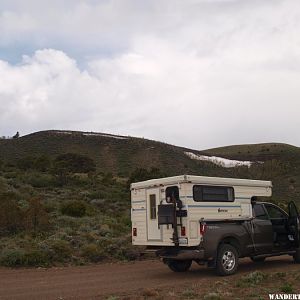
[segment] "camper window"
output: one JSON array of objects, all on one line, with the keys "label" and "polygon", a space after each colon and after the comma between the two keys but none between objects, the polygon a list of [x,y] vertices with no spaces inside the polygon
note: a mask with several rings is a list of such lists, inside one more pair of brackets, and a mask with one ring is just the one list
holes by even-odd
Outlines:
[{"label": "camper window", "polygon": [[193,188],[193,197],[194,201],[201,202],[201,201],[216,202],[230,202],[234,201],[234,191],[232,187],[214,186],[210,186],[194,185]]},{"label": "camper window", "polygon": [[150,197],[150,219],[156,219],[156,196],[155,194],[151,194]]}]

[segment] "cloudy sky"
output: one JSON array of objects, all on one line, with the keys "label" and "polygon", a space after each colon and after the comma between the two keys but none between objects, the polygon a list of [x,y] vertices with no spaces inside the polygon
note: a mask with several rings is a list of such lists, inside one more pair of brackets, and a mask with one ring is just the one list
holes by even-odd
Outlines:
[{"label": "cloudy sky", "polygon": [[296,0],[97,0],[51,0],[0,0],[0,135],[12,135],[18,130],[22,135],[39,130],[54,129],[68,129],[111,133],[144,137],[199,149],[231,144],[266,142],[285,142],[300,146],[300,1]]}]

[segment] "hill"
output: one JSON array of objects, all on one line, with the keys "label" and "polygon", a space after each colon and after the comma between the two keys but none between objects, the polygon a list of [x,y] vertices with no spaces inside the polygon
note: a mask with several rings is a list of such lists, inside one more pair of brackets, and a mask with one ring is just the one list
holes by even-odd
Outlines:
[{"label": "hill", "polygon": [[135,259],[139,254],[136,248],[131,248],[130,217],[130,199],[129,186],[130,182],[165,176],[184,174],[262,179],[272,180],[274,185],[272,201],[285,208],[288,201],[295,200],[300,206],[300,148],[284,144],[264,144],[231,146],[199,151],[145,139],[99,133],[51,130],[39,132],[13,139],[0,139],[0,265],[13,266],[41,266],[67,264],[82,264],[106,260]]},{"label": "hill", "polygon": [[190,172],[200,172],[202,169],[184,154],[184,148],[178,147],[163,143],[140,138],[120,136],[98,133],[67,131],[43,131],[24,136],[17,139],[4,139],[0,140],[0,160],[12,163],[21,158],[32,156],[48,155],[53,158],[60,154],[71,152],[86,155],[93,159],[96,163],[98,170],[104,172],[110,172],[124,176],[128,176],[131,172],[137,168],[144,168],[148,169],[152,167],[159,168],[170,174]]}]

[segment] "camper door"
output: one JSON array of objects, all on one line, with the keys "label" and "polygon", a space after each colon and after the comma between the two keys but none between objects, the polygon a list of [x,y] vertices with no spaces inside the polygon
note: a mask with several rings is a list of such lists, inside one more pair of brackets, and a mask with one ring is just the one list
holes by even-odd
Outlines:
[{"label": "camper door", "polygon": [[151,188],[153,189],[148,189],[146,193],[147,195],[147,234],[148,240],[162,240],[162,237],[161,230],[158,226],[158,218],[157,214],[159,201],[160,201],[159,196],[159,188]]}]

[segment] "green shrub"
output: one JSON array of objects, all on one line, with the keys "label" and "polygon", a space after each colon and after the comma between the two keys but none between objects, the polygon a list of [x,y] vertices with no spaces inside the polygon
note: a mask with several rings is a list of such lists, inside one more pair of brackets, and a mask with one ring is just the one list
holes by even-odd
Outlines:
[{"label": "green shrub", "polygon": [[0,259],[0,261],[1,265],[9,267],[28,266],[48,266],[49,264],[49,259],[46,253],[38,249],[32,248],[34,249],[27,250],[19,248],[15,248],[17,249],[4,249],[1,254]]},{"label": "green shrub", "polygon": [[25,211],[24,224],[25,229],[29,231],[33,231],[35,233],[39,231],[45,231],[50,228],[49,227],[49,219],[48,214],[41,201],[39,198],[33,198],[28,201],[28,207]]},{"label": "green shrub", "polygon": [[237,286],[240,287],[248,286],[248,285],[252,286],[260,284],[267,276],[268,275],[259,271],[255,271],[243,276],[242,276],[238,282],[237,281]]},{"label": "green shrub", "polygon": [[293,287],[290,283],[286,283],[281,287],[280,291],[284,293],[293,293]]},{"label": "green shrub", "polygon": [[45,172],[51,168],[52,162],[49,156],[45,155],[42,155],[37,158],[36,159],[34,163],[34,168],[39,171],[44,172]]},{"label": "green shrub", "polygon": [[212,292],[211,292],[207,294],[205,295],[204,295],[203,299],[206,300],[220,300],[221,298],[221,297],[218,293]]},{"label": "green shrub", "polygon": [[93,244],[88,244],[81,249],[81,255],[86,258],[93,262],[98,262],[104,259],[105,257],[103,249],[99,248],[97,245]]},{"label": "green shrub", "polygon": [[22,212],[15,199],[13,194],[5,193],[7,194],[1,194],[0,197],[1,201],[0,202],[0,234],[7,233],[14,233],[21,229],[23,224],[23,216]]},{"label": "green shrub", "polygon": [[93,172],[96,170],[96,166],[94,160],[89,157],[81,154],[71,153],[68,153],[60,155],[55,159],[55,163],[60,163],[61,167],[63,165],[67,170],[67,172],[74,173],[86,173]]},{"label": "green shrub", "polygon": [[81,217],[85,216],[87,208],[85,202],[78,200],[73,200],[75,201],[70,201],[66,202],[61,205],[61,213],[64,215],[75,217]]},{"label": "green shrub", "polygon": [[52,187],[56,185],[56,181],[54,177],[53,176],[49,174],[46,174],[35,172],[23,178],[28,183],[33,187],[38,188]]},{"label": "green shrub", "polygon": [[17,162],[17,167],[21,170],[25,171],[31,169],[33,169],[34,168],[35,158],[30,156],[25,156],[27,157],[20,158]]},{"label": "green shrub", "polygon": [[183,295],[184,299],[192,299],[196,297],[197,297],[197,293],[191,288],[189,288],[185,289],[182,293],[182,297]]},{"label": "green shrub", "polygon": [[49,258],[45,252],[39,249],[30,249],[32,250],[27,250],[24,254],[23,260],[22,263],[23,266],[48,266],[50,263]]},{"label": "green shrub", "polygon": [[49,258],[52,262],[63,262],[70,261],[70,259],[72,252],[69,242],[62,240],[48,240],[47,242],[42,245],[43,249],[47,254]]},{"label": "green shrub", "polygon": [[0,256],[0,264],[4,266],[11,267],[19,266],[23,265],[25,251],[21,249],[3,249]]}]

